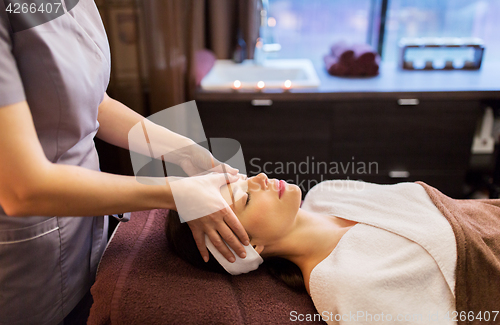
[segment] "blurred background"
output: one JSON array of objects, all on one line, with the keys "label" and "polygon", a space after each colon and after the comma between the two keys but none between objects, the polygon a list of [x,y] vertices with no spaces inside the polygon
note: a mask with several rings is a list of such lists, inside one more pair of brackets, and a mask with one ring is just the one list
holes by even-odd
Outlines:
[{"label": "blurred background", "polygon": [[[261,0],[96,0],[108,34],[112,57],[112,74],[108,94],[145,116],[186,101],[195,99],[201,78],[209,71],[211,66],[204,66],[203,49],[208,50],[218,59],[232,59],[236,48],[244,44],[245,57],[252,60],[259,31]],[[317,67],[323,65],[323,57],[328,51],[328,46],[342,40],[352,43],[368,43],[379,53],[383,65],[396,67],[400,58],[399,42],[403,38],[430,37],[474,37],[483,40],[485,48],[483,63],[492,66],[500,66],[500,38],[497,34],[500,29],[500,0],[269,0],[269,9],[267,15],[268,41],[281,44],[281,50],[267,55],[269,59],[309,58]],[[132,174],[128,152],[97,142],[103,170],[126,174]],[[492,106],[497,117],[498,101],[487,100],[485,105]],[[493,166],[495,162],[488,156],[488,166]],[[490,179],[494,168],[488,167]],[[117,156],[121,159],[109,159]]]},{"label": "blurred background", "polygon": [[[193,51],[200,48],[207,48],[213,51],[219,59],[231,58],[237,39],[238,30],[242,30],[247,44],[247,58],[253,58],[252,46],[258,34],[258,8],[260,0],[96,0],[107,31],[112,53],[112,77],[109,92],[136,110],[147,115],[157,110],[183,102],[192,97],[195,85],[190,84],[188,70],[192,69]],[[272,54],[270,58],[307,58],[320,61],[325,53],[325,44],[332,44],[340,40],[358,43],[368,43],[378,49],[384,62],[398,62],[398,43],[402,37],[477,37],[483,40],[487,48],[484,57],[484,61],[500,61],[500,55],[500,19],[500,0],[316,0],[269,0],[269,26],[275,41],[282,45],[282,50]],[[161,82],[165,91],[165,104],[149,99],[152,84],[156,83],[156,69],[164,70],[169,77]],[[186,87],[170,83],[168,79],[179,80]]]}]

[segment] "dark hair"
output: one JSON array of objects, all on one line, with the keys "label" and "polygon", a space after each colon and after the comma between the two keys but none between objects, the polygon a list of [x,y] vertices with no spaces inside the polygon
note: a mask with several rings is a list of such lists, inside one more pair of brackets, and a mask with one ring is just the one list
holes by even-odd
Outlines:
[{"label": "dark hair", "polygon": [[[178,213],[174,210],[170,210],[167,219],[165,230],[168,244],[171,249],[173,249],[174,253],[194,266],[204,270],[220,273],[227,273],[209,251],[210,259],[205,263],[198,250],[189,225],[185,222],[181,223]],[[292,262],[286,259],[279,257],[269,257],[265,259],[264,264],[272,275],[281,280],[288,286],[297,291],[305,291],[304,279],[300,268]]]}]

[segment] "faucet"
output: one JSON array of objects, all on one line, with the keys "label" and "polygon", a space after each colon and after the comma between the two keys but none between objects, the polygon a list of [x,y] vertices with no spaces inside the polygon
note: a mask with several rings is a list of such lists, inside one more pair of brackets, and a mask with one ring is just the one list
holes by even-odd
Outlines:
[{"label": "faucet", "polygon": [[266,54],[272,52],[276,52],[281,49],[281,45],[277,43],[267,43],[270,41],[268,33],[269,33],[268,23],[269,1],[267,0],[261,0],[260,21],[259,32],[259,36],[256,42],[254,52],[254,64],[259,65],[263,65],[266,58]]}]

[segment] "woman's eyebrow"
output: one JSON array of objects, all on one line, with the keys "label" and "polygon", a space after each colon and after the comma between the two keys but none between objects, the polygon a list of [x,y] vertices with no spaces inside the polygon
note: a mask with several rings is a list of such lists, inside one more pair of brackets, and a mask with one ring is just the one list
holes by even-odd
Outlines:
[{"label": "woman's eyebrow", "polygon": [[[236,202],[240,202],[239,205],[242,210],[245,206],[243,199],[242,201],[243,195],[245,192],[242,188],[241,186],[233,186],[234,190],[231,192],[232,196],[233,203],[235,208],[236,208]],[[243,193],[240,197],[236,199],[235,197],[237,196],[236,194],[239,189]]]},{"label": "woman's eyebrow", "polygon": [[230,195],[233,206],[236,207],[235,201],[234,198],[234,194],[233,190],[231,186],[231,183],[229,183],[227,184],[229,191]]}]

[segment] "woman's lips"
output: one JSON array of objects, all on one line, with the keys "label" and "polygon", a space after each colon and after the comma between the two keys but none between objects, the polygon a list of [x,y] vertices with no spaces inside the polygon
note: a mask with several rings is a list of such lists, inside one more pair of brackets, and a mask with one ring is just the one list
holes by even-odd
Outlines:
[{"label": "woman's lips", "polygon": [[286,182],[282,180],[280,180],[279,183],[279,198],[281,198],[281,197],[285,191],[286,186]]}]

